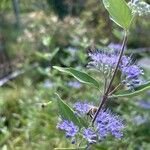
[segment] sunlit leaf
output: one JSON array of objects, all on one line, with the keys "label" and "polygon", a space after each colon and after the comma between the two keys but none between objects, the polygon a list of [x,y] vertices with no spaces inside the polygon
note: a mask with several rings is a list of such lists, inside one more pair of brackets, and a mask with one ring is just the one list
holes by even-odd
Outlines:
[{"label": "sunlit leaf", "polygon": [[150,90],[150,81],[144,84],[139,86],[140,87],[135,88],[135,90],[131,92],[132,91],[127,90],[129,91],[122,92],[124,91],[120,92],[119,92],[111,96],[112,97],[114,98],[119,97],[117,98],[122,97],[128,97],[126,98],[131,97],[137,96],[149,90]]},{"label": "sunlit leaf", "polygon": [[120,26],[125,29],[128,29],[130,25],[132,18],[132,13],[129,7],[125,1],[126,0],[103,0],[104,5],[105,7],[108,11],[110,15],[110,17],[114,22]]},{"label": "sunlit leaf", "polygon": [[93,78],[86,73],[82,72],[72,68],[66,68],[55,66],[52,67],[62,72],[67,73],[71,75],[81,82],[84,83],[93,85],[97,88],[99,88],[99,83]]},{"label": "sunlit leaf", "polygon": [[58,94],[56,94],[58,97],[57,102],[59,110],[59,112],[62,118],[66,120],[71,121],[75,124],[80,127],[83,127],[83,121],[81,120],[80,119],[75,113],[72,108],[71,108],[62,100]]}]

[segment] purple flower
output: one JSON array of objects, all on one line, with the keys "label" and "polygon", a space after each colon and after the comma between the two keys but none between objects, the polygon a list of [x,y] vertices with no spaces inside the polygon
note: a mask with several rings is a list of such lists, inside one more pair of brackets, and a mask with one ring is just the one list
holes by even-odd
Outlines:
[{"label": "purple flower", "polygon": [[99,114],[96,120],[96,127],[98,131],[99,137],[102,139],[106,137],[106,136],[110,134],[114,136],[119,139],[123,136],[122,130],[124,127],[124,125],[122,121],[119,117],[114,115],[108,110],[104,111],[103,109]]},{"label": "purple flower", "polygon": [[[100,50],[96,50],[92,52],[89,53],[89,58],[90,56],[91,60],[88,64],[88,65],[89,68],[93,68],[101,72],[102,72],[105,77],[109,77],[113,74],[114,68],[115,68],[118,61],[119,56],[117,55],[120,54],[116,51],[115,53],[115,49],[119,49],[120,47],[120,45],[116,45],[110,44],[109,47],[113,47],[113,52],[105,52]],[[119,70],[121,71],[122,75],[122,83],[127,85],[130,89],[133,89],[143,81],[140,78],[142,74],[143,76],[143,70],[138,66],[134,64],[133,65],[132,58],[130,57],[128,57],[124,55],[123,57],[122,55],[121,61],[119,65]]]},{"label": "purple flower", "polygon": [[121,60],[120,69],[121,70],[123,75],[125,75],[127,79],[129,79],[138,78],[142,73],[143,75],[143,71],[144,70],[140,69],[140,67],[132,63],[132,58],[131,57],[123,56]]},{"label": "purple flower", "polygon": [[132,66],[127,66],[122,68],[122,72],[126,77],[127,79],[131,79],[139,77],[142,73],[143,75],[143,72],[139,67],[135,65],[130,65]]},{"label": "purple flower", "polygon": [[73,81],[75,82],[71,81],[69,82],[68,83],[69,88],[70,87],[77,88],[75,89],[81,88],[81,84],[82,83],[78,82]]},{"label": "purple flower", "polygon": [[83,131],[83,138],[85,138],[89,143],[90,144],[96,143],[96,139],[97,135],[96,136],[95,132],[91,131],[93,130],[89,128],[85,129]]},{"label": "purple flower", "polygon": [[68,120],[64,120],[62,121],[57,124],[57,128],[58,128],[65,131],[66,132],[66,136],[67,138],[74,137],[77,133],[79,130],[80,129],[76,126],[75,126],[73,122],[69,122]]},{"label": "purple flower", "polygon": [[77,111],[82,114],[87,114],[87,113],[92,106],[92,105],[85,102],[84,103],[82,102],[76,102],[73,107],[77,110],[75,111]]},{"label": "purple flower", "polygon": [[[109,48],[114,50],[114,51],[118,53],[121,49],[122,45],[117,43],[110,43],[108,46]],[[125,47],[125,49],[126,49],[126,48]]]},{"label": "purple flower", "polygon": [[119,67],[120,71],[121,69],[122,75],[124,78],[125,79],[121,82],[127,85],[128,87],[133,88],[141,83],[142,81],[140,78],[141,75],[143,75],[143,70],[138,66],[132,63],[131,57],[129,57],[123,56],[121,62],[120,66]]},{"label": "purple flower", "polygon": [[95,50],[97,51],[94,51],[90,53],[89,54],[89,58],[90,56],[91,60],[88,64],[88,67],[91,68],[93,67],[98,70],[104,72],[106,72],[115,67],[116,63],[117,63],[118,57],[117,55],[112,53],[107,53],[99,50]]},{"label": "purple flower", "polygon": [[[72,144],[75,144],[76,142],[76,135],[80,135],[81,136],[87,141],[89,145],[97,142],[100,140],[102,140],[109,135],[111,135],[118,139],[122,138],[123,136],[122,130],[124,129],[124,125],[122,120],[117,116],[111,113],[111,111],[107,110],[104,111],[103,108],[97,117],[94,126],[93,126],[86,128],[84,127],[79,130],[79,127],[73,124],[75,123],[72,122],[67,120],[63,120],[57,124],[57,128],[58,128],[65,131],[66,133],[66,138],[71,138],[72,142]],[[79,112],[83,114],[82,118],[83,117],[84,117],[89,109],[89,108],[93,107],[92,105],[85,102],[84,103],[78,102],[74,104],[74,108]]]},{"label": "purple flower", "polygon": [[150,102],[148,101],[144,101],[142,100],[138,102],[138,105],[142,108],[146,109],[150,109]]},{"label": "purple flower", "polygon": [[126,56],[122,56],[121,63],[120,67],[122,68],[128,65],[129,63],[130,65],[131,59],[131,58]]}]

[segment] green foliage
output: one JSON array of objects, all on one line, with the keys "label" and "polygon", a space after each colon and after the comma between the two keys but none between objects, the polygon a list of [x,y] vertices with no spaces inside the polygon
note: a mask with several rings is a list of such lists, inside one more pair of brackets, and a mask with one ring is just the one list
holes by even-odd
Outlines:
[{"label": "green foliage", "polygon": [[79,117],[75,115],[75,112],[62,100],[58,94],[57,93],[58,98],[57,102],[59,110],[59,114],[61,115],[62,119],[71,121],[75,124],[80,127],[84,127],[83,126],[81,122]]},{"label": "green foliage", "polygon": [[93,78],[87,74],[85,73],[72,68],[64,68],[56,66],[53,66],[53,68],[65,73],[68,73],[74,77],[81,82],[84,83],[93,85],[97,88],[99,88],[99,83]]},{"label": "green foliage", "polygon": [[128,29],[131,23],[132,17],[132,13],[129,7],[125,1],[123,0],[103,0],[104,5],[105,7],[108,11],[110,15],[110,17],[114,22],[120,26],[125,29]]},{"label": "green foliage", "polygon": [[[59,71],[48,66],[70,66],[82,69],[87,64],[87,57],[85,49],[94,45],[96,48],[109,44],[109,39],[113,39],[116,44],[121,36],[120,28],[116,28],[117,35],[112,33],[112,24],[109,20],[108,16],[101,3],[97,1],[93,1],[89,0],[85,1],[84,9],[81,13],[79,12],[77,17],[70,17],[64,18],[64,21],[60,21],[54,13],[49,9],[46,1],[34,0],[19,1],[20,7],[20,14],[22,26],[21,32],[14,27],[14,14],[12,8],[12,1],[8,0],[2,0],[0,3],[0,29],[1,35],[5,41],[5,46],[11,61],[13,71],[20,68],[23,69],[32,65],[32,63],[39,63],[38,67],[26,72],[20,76],[8,82],[7,84],[0,88],[0,149],[5,150],[40,150],[53,149],[56,147],[71,147],[71,144],[65,138],[56,128],[58,117],[56,113],[58,109],[54,93],[58,92],[62,95],[62,99],[67,100],[67,104],[73,103],[79,100],[84,101],[86,100],[91,102],[94,101],[98,104],[99,93],[95,89],[88,86],[83,86],[79,89],[67,86],[68,82],[74,80],[69,76],[61,76]],[[108,150],[117,149],[122,150],[127,149],[131,150],[138,149],[150,150],[149,137],[150,137],[149,128],[149,117],[145,123],[138,125],[134,123],[134,117],[139,116],[149,116],[149,111],[139,106],[137,102],[142,99],[143,100],[149,101],[149,95],[145,87],[146,91],[141,93],[136,97],[132,96],[129,100],[124,100],[124,96],[117,100],[108,101],[108,106],[112,108],[114,112],[122,115],[127,126],[125,136],[122,140],[116,141],[111,138],[106,142],[101,140],[101,144],[96,147],[92,147],[92,149],[103,149]],[[149,47],[149,23],[146,17],[134,20],[137,21],[132,26],[128,47],[132,53],[132,48]],[[146,52],[135,49],[138,60],[146,56],[149,60],[149,51]],[[94,79],[88,81],[77,76],[81,80],[93,86],[98,87],[97,81],[93,81],[99,77],[96,73]],[[150,75],[149,68],[144,68],[147,73],[145,75],[145,79],[149,78]],[[2,65],[0,57],[0,68],[1,72],[9,66]],[[45,86],[45,81],[51,80],[52,84]],[[53,102],[49,105],[43,107],[43,104],[47,104],[50,100]],[[69,48],[76,48],[76,51],[70,52]],[[85,127],[86,125],[83,120],[79,119]],[[2,47],[0,38],[0,48]],[[134,92],[129,94],[134,94]]]},{"label": "green foliage", "polygon": [[142,94],[150,89],[150,81],[146,83],[135,88],[134,91],[128,91],[130,90],[126,91],[122,91],[124,92],[119,91],[119,92],[111,96],[111,97],[115,98],[119,97],[117,98],[122,97],[128,98],[140,95],[141,94]]}]

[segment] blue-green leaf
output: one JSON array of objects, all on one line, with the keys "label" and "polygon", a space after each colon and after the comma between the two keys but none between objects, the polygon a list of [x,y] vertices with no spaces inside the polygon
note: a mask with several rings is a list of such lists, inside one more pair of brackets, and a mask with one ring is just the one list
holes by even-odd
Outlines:
[{"label": "blue-green leaf", "polygon": [[132,18],[132,12],[129,7],[125,1],[126,0],[103,0],[104,5],[105,7],[108,11],[110,15],[110,17],[114,22],[120,26],[125,29],[128,29],[130,25]]},{"label": "blue-green leaf", "polygon": [[82,72],[72,68],[66,68],[55,66],[52,67],[62,72],[67,73],[71,75],[77,79],[79,81],[83,83],[94,85],[96,88],[99,88],[99,83],[93,78],[86,73]]},{"label": "blue-green leaf", "polygon": [[82,127],[86,125],[84,124],[83,123],[83,122],[80,117],[79,118],[76,114],[75,116],[75,112],[62,100],[58,94],[56,94],[58,97],[57,102],[59,110],[59,112],[63,120],[64,119],[70,121],[71,121],[76,125],[80,127]]},{"label": "blue-green leaf", "polygon": [[134,88],[136,89],[132,92],[128,90],[129,91],[123,91],[125,92],[121,91],[123,92],[119,92],[111,96],[112,97],[114,98],[119,97],[117,98],[122,97],[128,97],[126,98],[131,97],[137,96],[148,90],[150,90],[150,81],[146,83],[137,87],[138,88]]}]

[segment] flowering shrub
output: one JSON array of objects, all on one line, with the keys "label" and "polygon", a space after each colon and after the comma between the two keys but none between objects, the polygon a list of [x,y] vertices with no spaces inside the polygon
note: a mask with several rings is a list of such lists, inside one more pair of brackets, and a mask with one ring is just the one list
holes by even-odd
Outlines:
[{"label": "flowering shrub", "polygon": [[[112,20],[124,30],[124,35],[122,45],[118,44],[116,45],[111,43],[108,47],[112,51],[108,51],[101,49],[95,50],[91,50],[88,55],[90,60],[87,66],[90,70],[94,70],[98,72],[103,78],[103,86],[100,86],[99,81],[91,76],[87,73],[77,70],[73,68],[65,68],[54,66],[54,68],[62,72],[70,74],[82,83],[91,85],[97,89],[101,92],[99,106],[95,106],[94,102],[90,103],[86,102],[77,102],[71,107],[64,102],[57,93],[59,98],[57,102],[60,114],[60,121],[57,126],[58,129],[63,130],[66,134],[66,138],[71,139],[72,144],[76,144],[76,148],[78,149],[84,146],[84,149],[88,149],[92,144],[98,144],[105,139],[110,136],[114,137],[117,139],[123,138],[123,131],[125,127],[125,123],[121,117],[115,114],[109,109],[106,107],[105,103],[112,98],[126,97],[126,98],[135,96],[145,91],[150,88],[150,82],[146,82],[142,80],[143,70],[132,61],[132,57],[126,56],[124,53],[126,46],[129,29],[133,19],[134,15],[131,9],[128,5],[124,0],[103,0],[103,3],[106,9],[107,9]],[[114,80],[119,74],[119,84],[115,87],[113,86]],[[79,84],[71,82],[67,86],[79,88]]]},{"label": "flowering shrub", "polygon": [[[114,115],[110,110],[106,109],[108,110],[101,110],[96,119],[95,125],[94,126],[90,126],[86,128],[79,130],[79,127],[75,125],[72,121],[70,122],[67,120],[62,120],[58,123],[57,128],[58,128],[65,131],[66,133],[66,137],[72,139],[72,143],[74,144],[76,140],[74,140],[78,137],[82,136],[89,144],[93,144],[98,142],[98,141],[102,140],[108,136],[109,135],[111,135],[118,139],[122,138],[123,134],[122,131],[124,128],[124,124],[122,120],[118,117],[120,116]],[[92,105],[85,102],[84,103],[78,102],[73,105],[76,112],[75,113],[76,115],[81,117],[86,120],[87,116],[89,112],[90,108],[94,108],[96,107]],[[89,113],[89,117],[93,118],[94,116],[92,115],[95,115],[91,113],[90,115]]]}]

